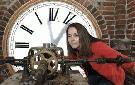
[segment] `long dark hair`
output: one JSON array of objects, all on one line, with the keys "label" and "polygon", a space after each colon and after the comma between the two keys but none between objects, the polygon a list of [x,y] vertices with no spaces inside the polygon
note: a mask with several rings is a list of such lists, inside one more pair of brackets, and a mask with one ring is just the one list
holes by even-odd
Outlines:
[{"label": "long dark hair", "polygon": [[[73,24],[69,24],[69,26],[67,28],[66,33],[67,41],[67,45],[68,55],[76,55],[77,50],[79,52],[79,56],[86,57],[93,55],[91,51],[90,43],[98,41],[100,41],[100,39],[92,37],[88,32],[87,30],[82,24],[78,23],[71,23]],[[70,45],[68,41],[68,29],[71,27],[75,27],[78,33],[79,37],[79,41],[80,45],[79,50],[73,49]]]}]

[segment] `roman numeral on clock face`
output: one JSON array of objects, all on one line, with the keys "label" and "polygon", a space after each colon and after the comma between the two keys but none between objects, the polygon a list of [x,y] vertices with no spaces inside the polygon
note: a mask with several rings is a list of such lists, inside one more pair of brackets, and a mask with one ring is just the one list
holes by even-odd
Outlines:
[{"label": "roman numeral on clock face", "polygon": [[42,22],[37,13],[35,11],[35,14],[37,18],[40,23],[41,25],[42,23]]},{"label": "roman numeral on clock face", "polygon": [[59,10],[59,8],[49,8],[49,21],[55,21],[56,18]]},{"label": "roman numeral on clock face", "polygon": [[20,28],[21,28],[32,35],[32,34],[34,31],[29,29],[29,28],[23,25],[21,25]]},{"label": "roman numeral on clock face", "polygon": [[29,43],[25,42],[15,42],[15,48],[29,48]]},{"label": "roman numeral on clock face", "polygon": [[63,23],[67,24],[67,23],[73,19],[76,15],[75,15],[71,12],[69,12]]}]

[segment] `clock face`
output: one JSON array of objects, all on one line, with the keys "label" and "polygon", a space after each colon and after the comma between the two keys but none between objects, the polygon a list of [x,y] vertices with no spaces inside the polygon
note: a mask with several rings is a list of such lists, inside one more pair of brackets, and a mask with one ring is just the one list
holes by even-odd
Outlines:
[{"label": "clock face", "polygon": [[16,17],[18,17],[12,27],[9,35],[8,44],[8,56],[13,56],[16,58],[22,59],[28,55],[28,52],[31,47],[42,47],[44,43],[52,43],[58,46],[58,47],[62,47],[64,50],[64,54],[67,55],[66,46],[66,35],[65,31],[68,24],[75,22],[81,23],[82,24],[86,27],[90,34],[94,36],[95,37],[97,37],[96,31],[92,23],[86,16],[82,11],[72,5],[67,4],[63,2],[41,2],[30,6],[23,12]]}]

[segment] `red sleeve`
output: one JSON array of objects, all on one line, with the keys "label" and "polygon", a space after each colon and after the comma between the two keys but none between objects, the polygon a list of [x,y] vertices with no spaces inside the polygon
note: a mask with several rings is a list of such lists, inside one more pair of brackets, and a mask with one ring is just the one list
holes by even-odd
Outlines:
[{"label": "red sleeve", "polygon": [[[133,67],[134,63],[126,63],[120,66],[115,65],[117,64],[111,63],[100,64],[93,62],[89,62],[93,68],[94,69],[99,73],[105,77],[110,80],[116,85],[123,85],[125,77],[125,73],[123,69],[122,68],[126,69],[131,68]],[[123,55],[119,52],[113,49],[107,45],[103,42],[94,42],[96,43],[92,43],[91,46],[93,54],[93,56],[88,58],[90,59],[88,60],[94,60],[94,59],[103,57],[106,58],[115,58],[119,55],[123,57],[129,58],[127,56]]]},{"label": "red sleeve", "polygon": [[[128,58],[128,56],[126,56],[117,51],[113,49],[109,46],[107,45],[103,42],[95,42],[97,43],[93,43],[92,46],[92,50],[95,55],[95,56],[109,58],[116,58],[117,56],[121,56],[125,58]],[[127,69],[128,69],[132,68],[135,64],[135,63],[126,63],[122,65],[122,68]]]},{"label": "red sleeve", "polygon": [[100,57],[111,58],[115,58],[119,55],[121,55],[119,52],[113,49],[109,46],[107,45],[103,42],[96,42],[92,44],[92,50],[95,55]]}]

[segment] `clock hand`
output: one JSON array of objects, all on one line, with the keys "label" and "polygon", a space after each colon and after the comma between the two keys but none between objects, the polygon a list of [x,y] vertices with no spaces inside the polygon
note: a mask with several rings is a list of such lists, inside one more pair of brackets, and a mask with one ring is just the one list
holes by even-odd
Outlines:
[{"label": "clock hand", "polygon": [[66,31],[65,27],[66,29],[66,24],[62,29],[58,36],[54,41],[53,39],[53,43],[56,45],[58,45],[59,42],[62,37]]},{"label": "clock hand", "polygon": [[54,40],[52,29],[51,24],[48,20],[48,28],[50,36],[51,42],[55,41]]}]

